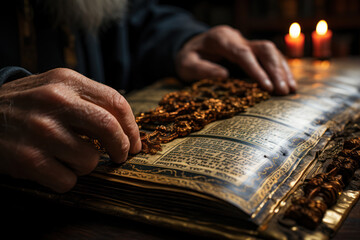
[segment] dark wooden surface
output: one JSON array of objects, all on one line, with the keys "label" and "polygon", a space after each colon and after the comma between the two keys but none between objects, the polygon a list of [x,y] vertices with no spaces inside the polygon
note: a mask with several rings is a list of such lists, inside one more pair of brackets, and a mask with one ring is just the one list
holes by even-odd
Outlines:
[{"label": "dark wooden surface", "polygon": [[[175,239],[173,240],[195,239],[204,240],[210,238],[201,236],[196,236],[192,234],[164,228],[144,223],[137,222],[119,217],[106,215],[93,211],[65,206],[45,200],[31,197],[16,193],[2,190],[0,211],[3,222],[1,224],[1,234],[0,239],[35,239],[58,240],[94,240],[96,239],[109,240],[117,239],[132,240],[142,239],[147,240],[162,240]],[[333,239],[339,240],[360,239],[360,201],[354,207],[338,232]]]}]

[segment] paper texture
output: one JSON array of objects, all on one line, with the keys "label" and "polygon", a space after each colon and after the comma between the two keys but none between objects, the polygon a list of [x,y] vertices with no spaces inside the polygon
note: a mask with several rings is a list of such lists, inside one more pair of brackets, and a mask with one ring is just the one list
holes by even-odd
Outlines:
[{"label": "paper texture", "polygon": [[[255,223],[259,224],[269,215],[267,210],[274,207],[299,179],[300,175],[295,173],[302,172],[310,165],[313,159],[305,159],[306,154],[316,146],[326,131],[334,124],[334,120],[341,121],[334,125],[342,125],[356,115],[359,105],[359,81],[360,73],[351,68],[355,63],[322,62],[317,64],[313,62],[303,62],[300,66],[291,66],[300,87],[297,94],[284,97],[274,97],[251,108],[235,117],[210,124],[202,130],[164,145],[163,151],[153,155],[137,155],[119,168],[107,167],[105,163],[96,171],[103,174],[136,179],[167,185],[176,186],[202,193],[221,199],[236,206],[252,218]],[[164,85],[159,84],[128,97],[129,101],[135,112],[146,111],[156,106],[159,99],[166,93],[175,89],[177,85]]]}]

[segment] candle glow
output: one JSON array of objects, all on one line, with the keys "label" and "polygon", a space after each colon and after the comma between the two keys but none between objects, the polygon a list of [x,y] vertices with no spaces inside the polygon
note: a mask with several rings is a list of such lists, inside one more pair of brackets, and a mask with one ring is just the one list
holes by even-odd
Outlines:
[{"label": "candle glow", "polygon": [[317,23],[316,30],[317,34],[321,35],[325,35],[327,33],[328,27],[327,22],[325,20],[321,20]]},{"label": "candle glow", "polygon": [[290,25],[289,30],[289,34],[286,34],[285,39],[287,56],[291,58],[298,58],[303,56],[304,44],[304,40],[305,38],[303,33],[301,33],[301,28],[299,24],[300,23],[295,22]]},{"label": "candle glow", "polygon": [[294,38],[298,38],[299,37],[301,32],[301,28],[299,24],[296,22],[294,23],[292,23],[289,29],[289,31],[290,37]]},{"label": "candle glow", "polygon": [[326,21],[325,20],[321,20],[317,23],[315,31],[312,32],[313,53],[313,57],[321,59],[326,59],[330,57],[331,55],[331,44],[332,32],[329,28],[328,30],[328,25]]}]

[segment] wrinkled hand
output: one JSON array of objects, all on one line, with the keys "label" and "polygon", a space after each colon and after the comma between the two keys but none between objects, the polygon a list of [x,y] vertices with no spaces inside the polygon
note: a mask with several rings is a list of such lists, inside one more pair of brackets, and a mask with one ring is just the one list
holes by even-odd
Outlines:
[{"label": "wrinkled hand", "polygon": [[217,63],[223,60],[227,60],[239,66],[265,90],[281,95],[285,95],[296,90],[296,83],[283,56],[271,41],[250,41],[244,38],[240,32],[228,26],[217,26],[204,33],[198,35],[188,41],[179,52],[176,57],[176,69],[179,76],[185,80],[192,80],[204,78],[226,78],[229,74],[228,70]]},{"label": "wrinkled hand", "polygon": [[18,178],[33,180],[58,192],[65,192],[71,189],[75,184],[78,176],[90,173],[97,166],[99,159],[99,154],[94,146],[80,138],[79,134],[98,139],[108,152],[113,161],[119,163],[126,160],[129,153],[138,153],[141,149],[141,144],[138,127],[130,107],[125,98],[113,89],[91,80],[76,72],[68,69],[55,69],[45,73],[20,79],[4,84],[0,89],[0,172]]}]

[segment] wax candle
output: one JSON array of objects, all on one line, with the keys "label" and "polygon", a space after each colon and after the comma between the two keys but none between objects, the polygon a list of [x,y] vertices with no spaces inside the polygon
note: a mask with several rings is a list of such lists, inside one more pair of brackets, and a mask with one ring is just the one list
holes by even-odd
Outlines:
[{"label": "wax candle", "polygon": [[299,24],[295,22],[296,23],[292,23],[289,29],[289,35],[288,33],[285,37],[286,49],[287,56],[291,58],[299,58],[303,56],[304,50],[304,40],[305,38],[303,33],[301,33],[301,28]]},{"label": "wax candle", "polygon": [[312,32],[313,55],[316,58],[322,59],[326,59],[330,57],[331,55],[331,45],[332,31],[328,29],[328,25],[327,25],[326,21],[322,20],[320,21],[319,21],[316,27],[316,30]]}]

